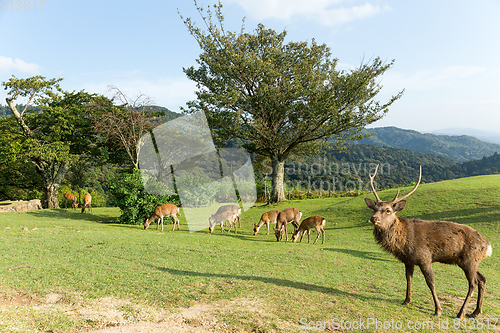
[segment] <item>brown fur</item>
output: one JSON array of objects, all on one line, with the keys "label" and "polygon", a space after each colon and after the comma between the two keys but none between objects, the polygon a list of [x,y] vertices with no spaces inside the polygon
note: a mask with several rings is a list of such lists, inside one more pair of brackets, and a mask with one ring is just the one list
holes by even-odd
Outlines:
[{"label": "brown fur", "polygon": [[72,202],[72,205],[73,209],[77,209],[78,207],[77,199],[76,196],[70,193],[65,193],[63,194],[65,201],[65,208],[67,208],[67,203],[68,201]]},{"label": "brown fur", "polygon": [[469,290],[462,306],[456,318],[463,318],[469,301],[475,286],[478,285],[478,294],[477,307],[471,316],[475,317],[481,313],[486,279],[477,269],[482,260],[491,254],[491,247],[488,241],[474,229],[468,226],[446,221],[427,221],[416,219],[407,219],[399,217],[395,213],[404,209],[407,201],[392,202],[376,201],[366,198],[365,202],[369,208],[373,209],[374,213],[370,220],[374,225],[374,237],[384,250],[392,254],[405,264],[407,284],[406,298],[402,304],[407,305],[411,300],[411,284],[414,266],[419,266],[431,291],[435,306],[435,315],[440,316],[441,308],[434,286],[434,275],[431,264],[435,262],[458,265],[464,272],[469,282]]},{"label": "brown fur", "polygon": [[267,226],[267,235],[269,235],[269,229],[270,223],[276,223],[277,217],[280,212],[279,210],[273,210],[262,214],[262,215],[260,220],[258,224],[254,224],[254,234],[255,236],[258,232],[261,226],[265,223]]},{"label": "brown fur", "polygon": [[93,213],[93,211],[91,205],[91,195],[88,193],[86,193],[83,198],[83,202],[82,209],[81,213],[85,213],[86,208],[87,206],[89,207],[88,211],[92,213]]},{"label": "brown fur", "polygon": [[161,230],[163,233],[163,221],[164,217],[172,217],[174,220],[174,225],[172,231],[174,231],[177,223],[177,229],[180,230],[179,224],[179,220],[176,215],[179,213],[179,209],[176,205],[170,204],[165,204],[160,206],[157,206],[151,216],[144,221],[143,225],[145,230],[149,227],[150,223],[157,219],[158,219],[157,230],[161,222]]},{"label": "brown fur", "polygon": [[278,214],[276,222],[275,235],[278,242],[283,238],[283,232],[286,236],[286,241],[288,241],[287,225],[290,221],[294,226],[294,231],[299,227],[302,214],[298,209],[294,208],[286,208]]},{"label": "brown fur", "polygon": [[322,234],[322,244],[324,244],[325,237],[325,233],[324,228],[326,224],[326,220],[322,217],[318,216],[312,216],[307,218],[301,222],[299,228],[293,233],[292,237],[292,241],[295,243],[300,233],[300,243],[305,233],[307,233],[308,237],[308,244],[310,240],[310,232],[312,228],[315,228],[317,232],[317,237],[313,244],[317,244],[316,243],[319,238]]}]

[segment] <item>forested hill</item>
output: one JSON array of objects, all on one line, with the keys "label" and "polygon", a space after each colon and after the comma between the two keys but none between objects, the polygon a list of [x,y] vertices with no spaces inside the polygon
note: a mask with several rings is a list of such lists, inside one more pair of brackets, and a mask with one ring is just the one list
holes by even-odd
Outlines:
[{"label": "forested hill", "polygon": [[375,145],[357,144],[352,144],[343,152],[327,151],[325,155],[319,156],[303,156],[288,160],[285,165],[285,176],[288,185],[294,188],[298,185],[303,188],[319,189],[320,185],[325,190],[331,189],[335,191],[351,190],[355,189],[362,190],[366,188],[370,173],[373,173],[375,165],[380,164],[377,181],[381,188],[407,185],[415,181],[418,176],[418,171],[420,164],[423,169],[422,181],[426,183],[479,175],[496,174],[500,173],[500,153],[476,160],[459,163],[445,156],[412,151],[408,149],[387,147],[380,147]]},{"label": "forested hill", "polygon": [[[180,116],[181,116],[181,114],[170,110],[167,108],[159,106],[150,106],[146,108],[151,112],[155,112],[163,115],[158,118],[158,119],[161,123],[174,119]],[[10,116],[12,113],[8,106],[6,105],[1,105],[0,103],[0,117],[3,117]],[[18,110],[22,110],[25,106],[21,104],[17,104],[16,106]]]},{"label": "forested hill", "polygon": [[162,123],[172,120],[182,115],[182,114],[172,111],[167,108],[159,106],[151,106],[147,108],[151,111],[160,113],[164,114],[159,118],[161,124]]},{"label": "forested hill", "polygon": [[462,162],[490,156],[496,152],[500,152],[500,145],[481,141],[473,137],[464,135],[460,136],[436,135],[427,133],[423,134],[413,130],[407,130],[395,127],[382,127],[378,128],[365,129],[365,133],[372,133],[371,137],[359,141],[360,143],[376,145],[382,147],[388,147],[409,149],[413,151],[435,154],[448,157],[458,162]]},{"label": "forested hill", "polygon": [[433,182],[455,178],[450,169],[458,164],[449,157],[412,151],[407,149],[386,147],[380,147],[375,145],[357,144],[351,144],[344,152],[338,152],[330,150],[321,156],[303,156],[288,160],[285,164],[285,177],[289,185],[295,188],[299,183],[302,188],[311,185],[313,189],[323,181],[323,189],[331,189],[335,191],[352,190],[355,185],[357,190],[361,181],[364,187],[376,165],[380,164],[377,181],[382,188],[406,185],[416,180],[419,166],[423,166],[423,182]]},{"label": "forested hill", "polygon": [[496,153],[489,157],[483,157],[482,159],[469,161],[457,164],[449,168],[450,172],[457,178],[475,176],[481,175],[496,174],[500,174],[500,153]]}]

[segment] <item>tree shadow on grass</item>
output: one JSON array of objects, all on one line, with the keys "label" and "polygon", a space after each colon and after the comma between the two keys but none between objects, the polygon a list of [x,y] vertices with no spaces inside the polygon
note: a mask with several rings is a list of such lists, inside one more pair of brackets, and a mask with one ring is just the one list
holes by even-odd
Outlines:
[{"label": "tree shadow on grass", "polygon": [[107,223],[113,221],[115,217],[111,217],[107,214],[91,213],[86,213],[82,214],[81,210],[59,209],[44,209],[42,210],[30,211],[26,213],[35,217],[49,218],[52,219],[60,219],[79,220],[79,221],[83,220],[101,223]]},{"label": "tree shadow on grass", "polygon": [[379,258],[380,253],[374,252],[362,251],[349,249],[331,248],[325,248],[322,250],[325,250],[335,252],[343,253],[354,256],[360,258],[378,261],[387,261],[385,262],[391,261],[391,260]]},{"label": "tree shadow on grass", "polygon": [[218,273],[210,273],[191,271],[181,270],[165,267],[159,267],[146,263],[144,264],[160,271],[174,275],[209,278],[217,278],[237,280],[262,282],[276,285],[282,287],[288,287],[308,291],[314,291],[332,295],[355,298],[361,300],[365,300],[382,301],[387,302],[387,299],[383,298],[370,296],[343,291],[339,289],[300,282],[277,278],[257,276],[247,275],[238,275]]},{"label": "tree shadow on grass", "polygon": [[426,220],[441,220],[450,221],[463,224],[478,224],[486,222],[496,222],[500,221],[500,206],[489,206],[491,207],[470,208],[455,210],[444,211],[433,213],[429,213],[418,216],[418,218]]}]

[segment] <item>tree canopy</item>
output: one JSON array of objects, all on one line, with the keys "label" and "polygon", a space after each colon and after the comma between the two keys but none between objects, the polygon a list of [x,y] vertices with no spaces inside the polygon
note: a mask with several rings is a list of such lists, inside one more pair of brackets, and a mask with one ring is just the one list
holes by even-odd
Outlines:
[{"label": "tree canopy", "polygon": [[383,117],[392,103],[402,96],[401,92],[390,98],[388,102],[382,104],[374,99],[382,88],[377,79],[391,67],[393,62],[387,64],[377,57],[369,63],[363,63],[357,68],[346,71],[337,69],[337,59],[333,58],[329,48],[324,44],[318,44],[314,39],[310,42],[286,42],[286,30],[279,33],[260,24],[252,33],[245,32],[243,26],[240,32],[225,31],[221,2],[206,11],[194,2],[206,26],[206,31],[195,24],[190,18],[184,19],[185,24],[198,43],[202,52],[197,60],[198,65],[183,69],[187,76],[198,84],[197,99],[188,103],[188,112],[204,110],[216,140],[223,141],[236,137],[243,140],[246,149],[271,160],[272,168],[272,202],[284,201],[283,180],[284,161],[292,155],[316,153],[333,142],[340,149],[347,141],[361,138],[360,132],[367,125]]},{"label": "tree canopy", "polygon": [[[94,96],[83,91],[77,92],[64,92],[59,85],[60,79],[52,79],[48,80],[42,76],[36,76],[25,79],[13,77],[8,81],[2,83],[8,92],[7,103],[13,115],[13,118],[2,118],[2,128],[3,139],[2,152],[9,156],[9,169],[15,168],[15,163],[31,163],[40,177],[44,193],[43,208],[59,208],[57,195],[60,183],[68,171],[71,164],[80,155],[94,151],[99,148],[96,144],[98,140],[90,129],[91,123],[88,107]],[[24,97],[28,100],[23,109],[19,111],[13,101],[20,97]],[[36,109],[30,108],[31,104],[40,107]],[[14,118],[17,123],[17,127],[12,126]]]}]

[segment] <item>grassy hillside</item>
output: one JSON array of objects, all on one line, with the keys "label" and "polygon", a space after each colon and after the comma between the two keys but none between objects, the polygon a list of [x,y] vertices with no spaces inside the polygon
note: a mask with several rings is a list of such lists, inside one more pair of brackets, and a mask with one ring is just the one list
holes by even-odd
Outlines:
[{"label": "grassy hillside", "polygon": [[[457,267],[435,263],[436,287],[444,311],[440,318],[434,318],[432,297],[419,270],[415,270],[412,303],[408,306],[401,306],[405,291],[404,266],[390,255],[382,251],[372,238],[372,225],[366,221],[372,215],[361,197],[294,201],[271,207],[258,205],[242,215],[243,229],[237,234],[221,235],[218,228],[212,235],[205,231],[189,234],[185,221],[181,220],[181,231],[160,233],[153,227],[145,231],[139,226],[115,225],[108,222],[119,213],[116,209],[96,208],[94,215],[77,213],[71,210],[49,210],[26,213],[7,213],[0,215],[0,330],[4,332],[66,331],[109,324],[112,319],[98,315],[92,308],[111,299],[121,305],[111,308],[129,321],[152,320],[162,307],[167,313],[198,304],[206,305],[226,331],[271,332],[303,332],[305,326],[338,318],[338,322],[377,321],[385,323],[401,322],[406,331],[416,331],[406,326],[425,323],[424,333],[448,320],[450,327],[467,291],[467,283],[462,271]],[[490,241],[494,249],[492,257],[484,260],[479,269],[488,279],[482,317],[485,331],[491,331],[496,318],[500,318],[500,255],[500,175],[495,175],[424,184],[408,199],[408,206],[400,215],[453,221],[473,226]],[[252,227],[264,211],[295,206],[307,216],[320,215],[327,219],[325,244],[276,242],[274,235],[266,235],[263,227],[257,236],[252,236]],[[393,198],[395,189],[379,192],[381,198]],[[466,312],[471,313],[475,305],[475,296]],[[190,322],[195,327],[201,322]]]},{"label": "grassy hillside", "polygon": [[407,130],[394,127],[382,127],[367,129],[365,131],[374,135],[359,142],[361,143],[373,144],[380,146],[409,149],[415,151],[440,155],[449,157],[458,162],[482,158],[484,156],[491,156],[496,152],[500,152],[500,145],[481,141],[473,137],[464,135],[460,136],[436,135],[428,133],[422,134],[413,130]]}]

